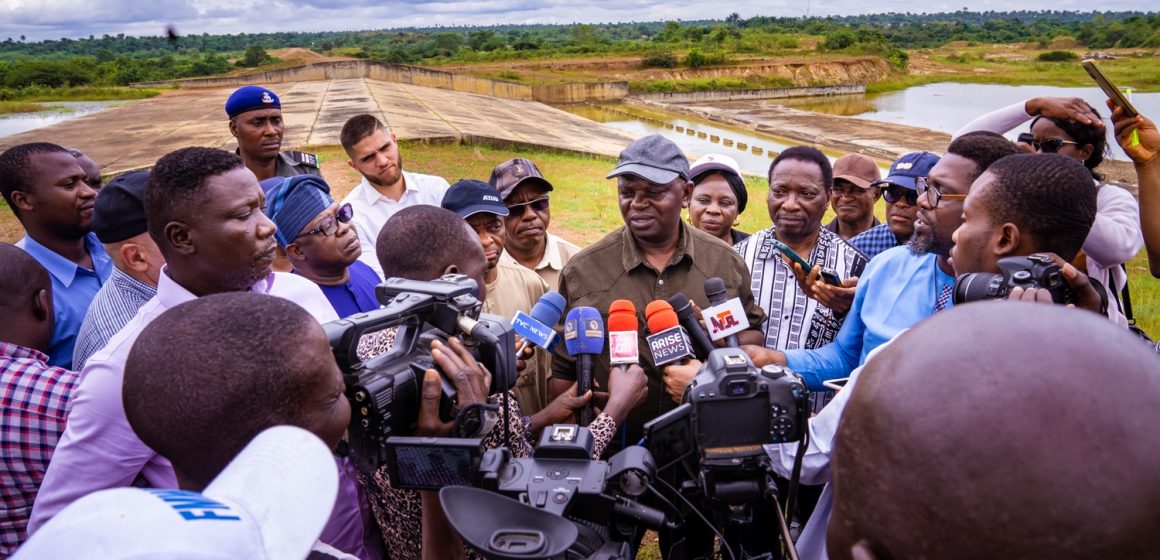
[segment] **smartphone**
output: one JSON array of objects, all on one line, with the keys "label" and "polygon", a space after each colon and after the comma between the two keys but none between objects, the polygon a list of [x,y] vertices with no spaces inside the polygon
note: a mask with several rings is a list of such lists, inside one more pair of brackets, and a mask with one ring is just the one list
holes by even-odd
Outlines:
[{"label": "smartphone", "polygon": [[[787,256],[794,262],[801,266],[804,272],[808,274],[814,266],[801,257],[789,247],[776,239],[770,239],[771,243],[781,252]],[[826,284],[841,286],[841,280],[834,271],[823,268],[820,268],[819,275]]]},{"label": "smartphone", "polygon": [[1114,104],[1122,108],[1126,116],[1135,117],[1138,113],[1127,98],[1099,69],[1093,60],[1085,60],[1080,63],[1084,68],[1092,79],[1096,82],[1106,95],[1112,100]]},{"label": "smartphone", "polygon": [[842,378],[823,381],[823,386],[830,389],[834,390],[836,392],[841,390],[845,387],[848,382],[850,378],[846,377],[847,378]]}]

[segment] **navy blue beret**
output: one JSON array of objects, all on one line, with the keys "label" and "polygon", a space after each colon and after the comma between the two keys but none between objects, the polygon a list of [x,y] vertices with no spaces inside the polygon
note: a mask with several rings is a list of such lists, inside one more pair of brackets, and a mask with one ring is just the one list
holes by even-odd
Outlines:
[{"label": "navy blue beret", "polygon": [[276,93],[266,88],[254,85],[248,85],[240,88],[231,94],[225,105],[225,110],[229,118],[233,118],[238,115],[253,110],[276,108],[281,109],[280,101]]}]

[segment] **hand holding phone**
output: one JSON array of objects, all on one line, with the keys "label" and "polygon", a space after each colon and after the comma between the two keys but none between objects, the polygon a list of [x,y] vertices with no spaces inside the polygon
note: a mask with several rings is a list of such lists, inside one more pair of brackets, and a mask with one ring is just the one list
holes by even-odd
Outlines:
[{"label": "hand holding phone", "polygon": [[1112,101],[1113,103],[1121,108],[1127,116],[1134,117],[1139,114],[1127,98],[1102,72],[1098,67],[1093,60],[1085,60],[1080,63],[1089,75]]},{"label": "hand holding phone", "polygon": [[[815,267],[804,259],[784,243],[776,239],[771,239],[772,244],[783,254],[791,260],[801,266],[804,273],[808,274]],[[831,270],[819,267],[819,275],[825,283],[837,286],[842,286],[841,280],[835,272]]]}]

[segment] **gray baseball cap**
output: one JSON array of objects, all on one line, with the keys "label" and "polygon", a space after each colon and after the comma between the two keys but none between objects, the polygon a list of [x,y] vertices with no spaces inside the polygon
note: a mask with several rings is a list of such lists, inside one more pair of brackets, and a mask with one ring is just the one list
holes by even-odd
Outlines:
[{"label": "gray baseball cap", "polygon": [[620,154],[618,164],[611,173],[606,176],[610,179],[625,174],[637,175],[654,184],[668,184],[678,177],[689,178],[689,164],[686,157],[675,143],[658,134],[653,134],[638,139],[625,148]]}]

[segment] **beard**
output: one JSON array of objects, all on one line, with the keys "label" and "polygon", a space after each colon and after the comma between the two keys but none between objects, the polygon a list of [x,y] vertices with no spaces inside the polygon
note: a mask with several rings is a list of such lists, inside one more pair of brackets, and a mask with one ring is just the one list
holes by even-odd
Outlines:
[{"label": "beard", "polygon": [[401,178],[403,170],[403,157],[400,151],[397,156],[397,164],[391,173],[381,179],[374,176],[364,176],[368,182],[375,186],[384,187],[397,183]]},{"label": "beard", "polygon": [[929,253],[934,248],[935,242],[934,231],[929,231],[925,233],[921,233],[916,230],[911,236],[907,243],[908,250],[916,255],[923,255]]}]

